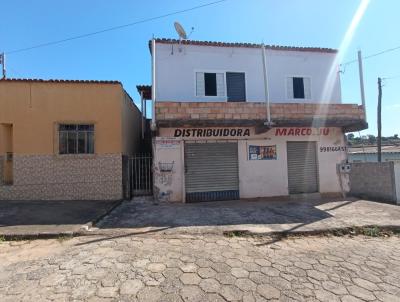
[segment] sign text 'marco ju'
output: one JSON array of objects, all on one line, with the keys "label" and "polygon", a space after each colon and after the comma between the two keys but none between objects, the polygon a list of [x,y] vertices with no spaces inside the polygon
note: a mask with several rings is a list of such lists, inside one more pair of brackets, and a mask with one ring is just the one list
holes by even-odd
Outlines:
[{"label": "sign text 'marco ju'", "polygon": [[229,137],[227,136],[234,137],[246,137],[250,136],[250,129],[248,128],[227,128],[223,129],[221,128],[217,129],[207,128],[191,128],[187,129],[175,129],[174,136],[175,137]]},{"label": "sign text 'marco ju'", "polygon": [[318,135],[322,135],[326,136],[330,134],[330,129],[328,128],[276,128],[275,131],[275,136],[303,136]]}]

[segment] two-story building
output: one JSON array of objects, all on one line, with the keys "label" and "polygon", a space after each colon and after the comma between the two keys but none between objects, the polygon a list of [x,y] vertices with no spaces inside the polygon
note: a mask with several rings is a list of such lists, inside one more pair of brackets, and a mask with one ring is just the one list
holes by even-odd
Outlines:
[{"label": "two-story building", "polygon": [[256,44],[211,42],[165,39],[153,39],[149,44],[152,57],[152,86],[137,86],[143,98],[151,98],[153,105],[152,125],[155,135],[153,142],[154,164],[154,186],[156,198],[160,200],[186,202],[281,196],[303,193],[337,193],[341,191],[337,165],[347,160],[344,132],[366,129],[365,108],[357,104],[342,104],[339,72],[336,60],[337,50],[322,48],[267,46]]}]

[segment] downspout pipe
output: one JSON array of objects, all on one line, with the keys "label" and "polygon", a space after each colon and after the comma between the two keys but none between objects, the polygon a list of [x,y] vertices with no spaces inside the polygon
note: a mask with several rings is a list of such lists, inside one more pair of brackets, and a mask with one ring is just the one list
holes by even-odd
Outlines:
[{"label": "downspout pipe", "polygon": [[274,124],[273,123],[271,120],[270,105],[269,89],[268,74],[267,70],[266,53],[265,46],[262,42],[262,50],[263,70],[264,85],[265,95],[265,99],[267,110],[267,121],[263,124],[270,127]]},{"label": "downspout pipe", "polygon": [[156,74],[155,70],[156,56],[156,43],[154,37],[152,40],[152,92],[151,90],[152,96],[152,115],[151,130],[154,131],[156,130],[156,104],[155,106],[156,98]]},{"label": "downspout pipe", "polygon": [[143,93],[143,91],[140,92],[141,102],[141,117],[142,139],[144,139],[145,123],[146,119],[145,110],[145,103]]},{"label": "downspout pipe", "polygon": [[362,54],[360,49],[358,52],[358,57],[359,73],[360,89],[361,95],[361,99],[364,112],[364,121],[367,122],[366,111],[365,99],[364,82],[363,71]]}]

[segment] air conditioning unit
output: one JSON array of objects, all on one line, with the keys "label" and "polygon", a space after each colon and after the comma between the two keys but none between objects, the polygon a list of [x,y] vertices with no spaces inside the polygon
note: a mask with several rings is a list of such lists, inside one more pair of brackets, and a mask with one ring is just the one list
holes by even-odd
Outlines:
[{"label": "air conditioning unit", "polygon": [[13,161],[13,152],[7,152],[6,155],[6,161]]}]

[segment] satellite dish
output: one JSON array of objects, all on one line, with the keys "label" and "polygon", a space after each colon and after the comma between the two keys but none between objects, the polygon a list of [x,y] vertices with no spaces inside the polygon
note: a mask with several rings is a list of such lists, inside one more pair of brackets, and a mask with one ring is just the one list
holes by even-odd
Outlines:
[{"label": "satellite dish", "polygon": [[187,35],[184,29],[180,23],[178,22],[174,22],[174,26],[180,38],[180,40],[185,40],[187,39]]}]

